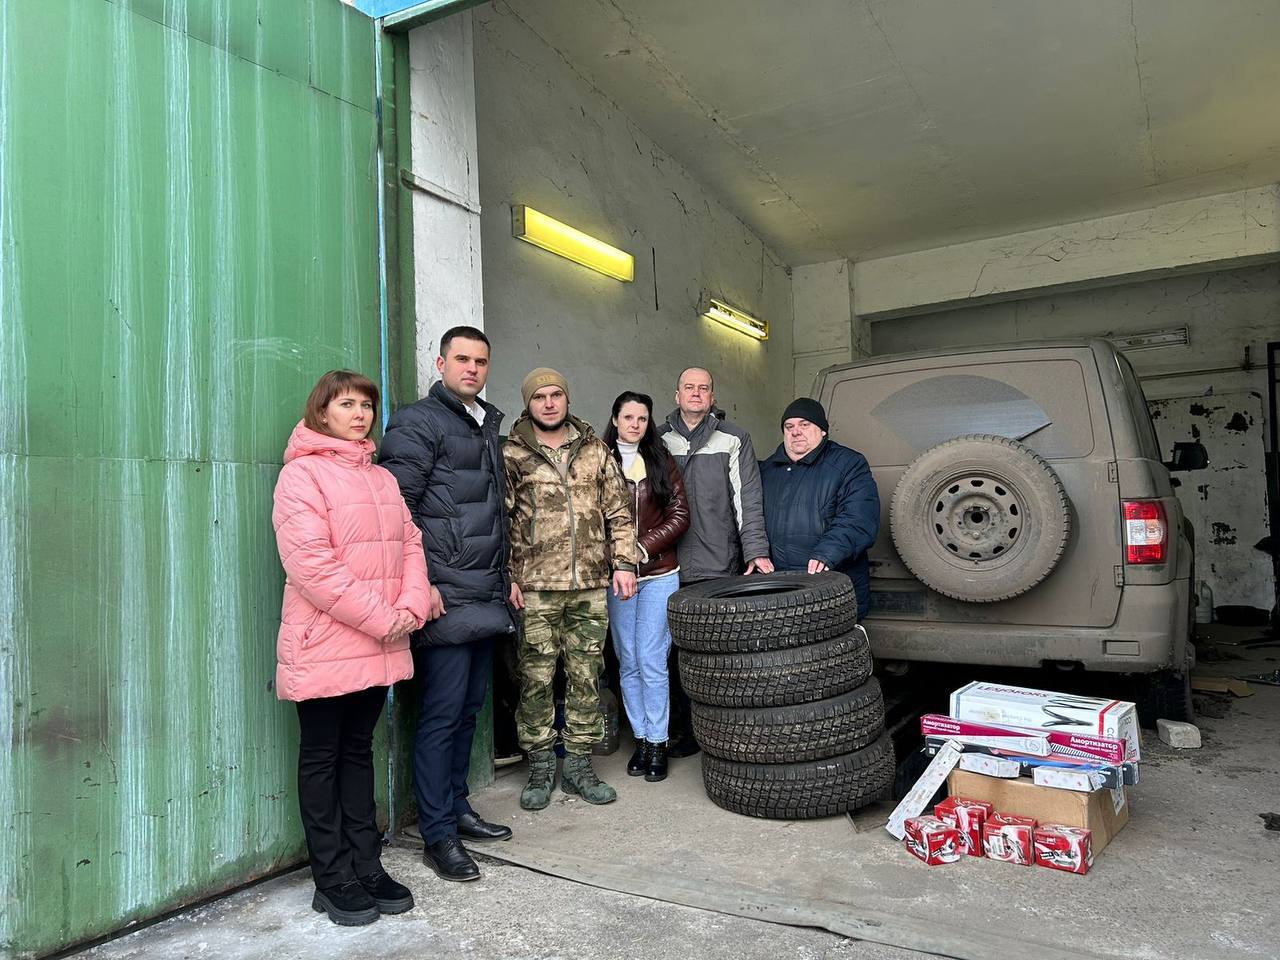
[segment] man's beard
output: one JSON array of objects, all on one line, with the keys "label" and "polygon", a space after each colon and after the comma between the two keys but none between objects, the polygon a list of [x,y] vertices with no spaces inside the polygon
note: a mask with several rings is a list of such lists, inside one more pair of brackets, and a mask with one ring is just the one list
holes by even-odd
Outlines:
[{"label": "man's beard", "polygon": [[543,420],[535,414],[530,411],[530,417],[538,428],[545,432],[551,433],[559,430],[567,422],[567,412],[554,422],[548,422]]}]

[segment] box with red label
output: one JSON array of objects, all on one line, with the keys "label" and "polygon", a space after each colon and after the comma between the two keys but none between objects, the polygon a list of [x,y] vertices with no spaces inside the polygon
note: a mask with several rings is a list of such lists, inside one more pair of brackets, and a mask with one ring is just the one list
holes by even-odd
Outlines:
[{"label": "box with red label", "polygon": [[984,801],[976,801],[952,795],[934,806],[934,816],[943,822],[958,829],[960,833],[962,849],[970,856],[983,856],[983,825],[986,819],[993,811],[993,805]]},{"label": "box with red label", "polygon": [[936,865],[957,862],[962,854],[962,842],[959,830],[932,816],[922,816],[907,819],[904,824],[905,830],[904,845],[909,852],[928,865]]},{"label": "box with red label", "polygon": [[1079,874],[1087,873],[1093,862],[1091,830],[1057,824],[1044,824],[1034,829],[1033,839],[1036,865]]},{"label": "box with red label", "polygon": [[990,859],[1022,865],[1032,865],[1034,857],[1034,830],[1037,822],[1032,818],[1006,814],[997,812],[987,819],[983,826],[983,849],[986,856]]}]

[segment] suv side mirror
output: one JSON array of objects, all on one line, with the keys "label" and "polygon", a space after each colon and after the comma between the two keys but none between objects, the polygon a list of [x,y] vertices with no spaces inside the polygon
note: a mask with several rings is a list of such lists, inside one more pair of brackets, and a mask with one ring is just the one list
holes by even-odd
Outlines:
[{"label": "suv side mirror", "polygon": [[1206,468],[1209,463],[1208,455],[1204,446],[1198,441],[1174,442],[1172,459],[1164,464],[1170,472],[1181,471],[1194,471]]}]

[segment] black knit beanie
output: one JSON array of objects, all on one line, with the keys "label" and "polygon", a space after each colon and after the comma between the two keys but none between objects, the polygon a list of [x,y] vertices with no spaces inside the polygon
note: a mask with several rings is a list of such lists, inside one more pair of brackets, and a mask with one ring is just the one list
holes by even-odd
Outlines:
[{"label": "black knit beanie", "polygon": [[790,418],[801,418],[812,423],[825,433],[830,429],[825,412],[821,404],[814,399],[804,397],[793,400],[786,408],[779,424],[784,424]]}]

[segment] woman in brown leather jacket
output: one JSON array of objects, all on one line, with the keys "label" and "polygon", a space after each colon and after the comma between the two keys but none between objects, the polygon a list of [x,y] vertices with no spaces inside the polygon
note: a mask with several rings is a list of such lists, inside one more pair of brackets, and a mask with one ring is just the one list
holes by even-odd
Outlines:
[{"label": "woman in brown leather jacket", "polygon": [[647,395],[626,390],[614,400],[610,422],[603,439],[621,465],[630,493],[641,555],[636,596],[624,601],[609,593],[607,599],[610,623],[619,664],[624,705],[636,742],[636,749],[628,764],[627,773],[656,783],[667,776],[667,742],[669,711],[668,656],[672,641],[667,622],[667,599],[680,586],[675,545],[690,525],[689,511],[680,470],[658,437],[652,419],[652,399]]}]

